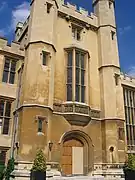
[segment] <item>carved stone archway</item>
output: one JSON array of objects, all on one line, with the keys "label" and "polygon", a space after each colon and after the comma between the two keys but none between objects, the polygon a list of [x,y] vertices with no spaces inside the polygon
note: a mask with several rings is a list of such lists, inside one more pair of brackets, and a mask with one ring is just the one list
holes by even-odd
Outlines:
[{"label": "carved stone archway", "polygon": [[[77,156],[81,158],[83,159],[82,165],[83,163],[83,173],[80,174],[86,175],[93,170],[94,162],[94,147],[91,139],[85,132],[77,130],[72,130],[74,131],[70,131],[63,134],[61,138],[59,144],[60,142],[61,148],[61,163],[62,171],[63,175],[69,175],[74,174],[73,169],[74,169],[73,165],[74,167],[73,163],[76,163],[76,165],[79,161],[79,159],[78,158],[78,162],[73,162],[73,159],[76,159],[73,157],[73,153],[75,149],[79,151],[79,147],[80,148],[80,152],[83,152],[83,157],[80,155]],[[81,163],[81,159],[80,160]]]}]

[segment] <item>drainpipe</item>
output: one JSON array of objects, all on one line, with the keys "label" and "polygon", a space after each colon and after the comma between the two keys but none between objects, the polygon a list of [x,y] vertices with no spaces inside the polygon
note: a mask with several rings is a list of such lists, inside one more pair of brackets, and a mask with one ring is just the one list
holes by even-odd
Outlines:
[{"label": "drainpipe", "polygon": [[11,147],[11,152],[10,157],[13,158],[14,158],[15,143],[16,143],[18,128],[18,111],[20,99],[21,85],[22,78],[23,68],[24,64],[22,64],[20,70],[20,75],[18,81],[19,81],[18,86],[16,101],[16,105],[15,110],[13,114],[14,115],[13,122],[12,138]]}]

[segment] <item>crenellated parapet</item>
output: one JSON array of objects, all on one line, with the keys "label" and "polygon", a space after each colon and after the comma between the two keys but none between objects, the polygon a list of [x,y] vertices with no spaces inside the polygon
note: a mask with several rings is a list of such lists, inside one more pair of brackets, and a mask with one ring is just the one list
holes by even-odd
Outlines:
[{"label": "crenellated parapet", "polygon": [[9,46],[8,41],[6,38],[4,38],[0,37],[0,52],[5,54],[9,54],[21,57],[23,58],[24,56],[24,49],[21,49],[20,47],[20,43],[14,41],[13,40]]},{"label": "crenellated parapet", "polygon": [[121,79],[122,85],[129,86],[133,88],[135,88],[135,77],[130,76],[127,74],[121,73]]},{"label": "crenellated parapet", "polygon": [[83,8],[81,7],[76,8],[78,7],[74,4],[72,4],[68,2],[65,4],[61,4],[63,5],[59,7],[59,11],[58,9],[59,15],[60,15],[66,18],[66,20],[70,20],[75,19],[73,20],[79,21],[86,25],[87,28],[91,28],[92,29],[91,27],[93,27],[93,30],[96,30],[98,27],[98,20],[97,16],[93,13],[88,14],[90,13],[89,12]]}]

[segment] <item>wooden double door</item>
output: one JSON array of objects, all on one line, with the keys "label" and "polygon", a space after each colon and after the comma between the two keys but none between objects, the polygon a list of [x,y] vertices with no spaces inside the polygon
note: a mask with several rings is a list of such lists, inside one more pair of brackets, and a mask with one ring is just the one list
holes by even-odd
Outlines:
[{"label": "wooden double door", "polygon": [[82,151],[84,151],[83,144],[82,142],[76,139],[70,139],[66,140],[63,144],[62,161],[62,171],[63,175],[80,175],[78,174],[82,175],[83,173],[83,156],[84,152]]}]

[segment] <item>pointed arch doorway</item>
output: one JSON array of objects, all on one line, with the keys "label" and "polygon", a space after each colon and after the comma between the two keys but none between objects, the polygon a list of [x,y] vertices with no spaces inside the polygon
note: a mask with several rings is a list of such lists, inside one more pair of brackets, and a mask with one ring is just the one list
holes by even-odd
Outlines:
[{"label": "pointed arch doorway", "polygon": [[[94,148],[93,147],[92,142],[88,135],[83,132],[77,130],[73,130],[75,131],[72,131],[65,133],[61,139],[61,160],[62,174],[67,176],[72,175],[86,175],[90,170],[91,169],[92,171],[92,167],[94,163],[93,160],[93,152]],[[89,153],[90,152],[92,153]]]}]

